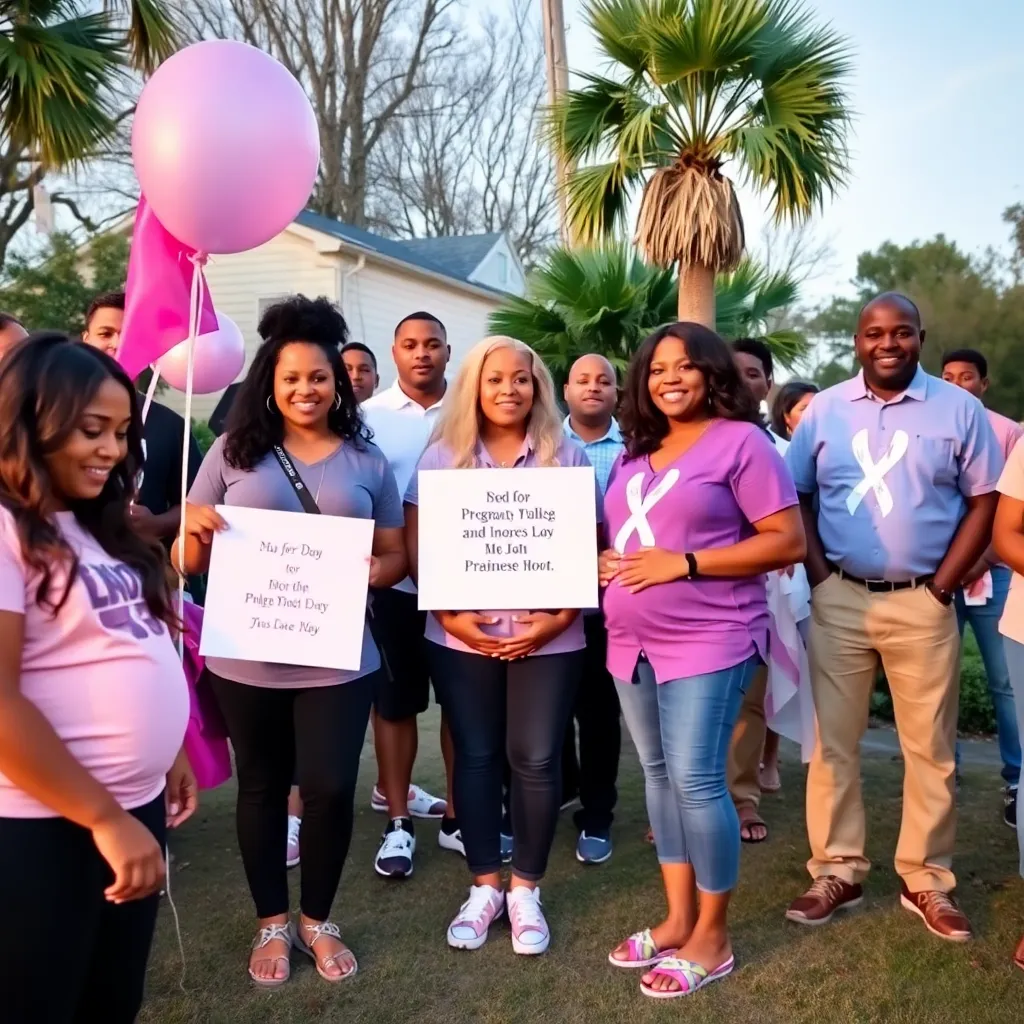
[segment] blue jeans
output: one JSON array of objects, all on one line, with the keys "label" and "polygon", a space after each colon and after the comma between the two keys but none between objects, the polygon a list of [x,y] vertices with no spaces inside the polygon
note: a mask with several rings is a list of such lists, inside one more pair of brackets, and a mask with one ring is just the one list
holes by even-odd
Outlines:
[{"label": "blue jeans", "polygon": [[[1004,609],[1012,574],[1006,566],[992,567],[993,597],[983,605],[965,605],[962,590],[955,595],[955,604],[961,636],[964,632],[965,625],[969,623],[976,638],[984,666],[995,714],[1000,755],[1003,764],[1002,776],[1008,785],[1018,785],[1022,760],[1020,737],[1003,638],[999,632],[998,625]],[[959,742],[956,749],[956,763],[959,770],[961,760]]]},{"label": "blue jeans", "polygon": [[726,785],[726,764],[730,742],[745,694],[761,661],[755,654],[742,663],[717,672],[657,684],[650,663],[639,661],[632,682],[616,680],[622,711],[644,770],[647,806],[660,864],[691,863],[698,888],[705,893],[723,893],[735,888],[738,878],[740,847],[739,819]]},{"label": "blue jeans", "polygon": [[[1012,689],[1016,705],[1016,719],[1019,731],[1024,734],[1024,645],[1004,636],[1003,640]],[[1017,833],[1020,861],[1019,866],[1020,874],[1024,878],[1024,816],[1018,807],[1017,824]]]}]

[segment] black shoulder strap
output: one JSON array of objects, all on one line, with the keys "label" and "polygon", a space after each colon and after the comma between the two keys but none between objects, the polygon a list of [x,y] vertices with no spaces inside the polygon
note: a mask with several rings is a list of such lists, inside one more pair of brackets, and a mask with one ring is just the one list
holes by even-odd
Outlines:
[{"label": "black shoulder strap", "polygon": [[282,469],[292,486],[305,512],[309,514],[320,514],[320,510],[314,498],[311,494],[282,446],[276,444],[272,449]]}]

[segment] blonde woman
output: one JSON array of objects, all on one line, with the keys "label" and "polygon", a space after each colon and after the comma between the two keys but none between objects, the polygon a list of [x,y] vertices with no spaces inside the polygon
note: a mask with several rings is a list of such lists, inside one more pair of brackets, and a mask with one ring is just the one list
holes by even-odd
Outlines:
[{"label": "blonde woman", "polygon": [[[428,617],[426,632],[430,670],[450,723],[455,752],[454,794],[473,883],[469,896],[448,928],[447,941],[454,948],[477,949],[486,942],[489,925],[508,908],[514,952],[535,955],[547,950],[550,938],[537,887],[545,872],[561,800],[561,748],[582,670],[585,644],[583,622],[578,609],[435,612]],[[407,491],[405,508],[412,573],[418,568],[418,476],[436,469],[517,468],[590,465],[583,451],[564,436],[550,375],[540,358],[526,345],[511,338],[491,337],[475,346],[463,363],[433,435]],[[503,773],[506,751],[511,769],[511,811],[515,840],[508,900],[499,874]]]}]

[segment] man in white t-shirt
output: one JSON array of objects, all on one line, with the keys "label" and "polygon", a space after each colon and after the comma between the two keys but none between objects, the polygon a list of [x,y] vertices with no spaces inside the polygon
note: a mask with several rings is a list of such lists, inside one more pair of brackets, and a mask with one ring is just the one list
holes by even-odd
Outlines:
[{"label": "man in white t-shirt", "polygon": [[[372,591],[373,630],[385,664],[376,695],[374,729],[379,781],[372,795],[372,807],[390,817],[375,859],[375,870],[384,877],[398,879],[411,876],[416,842],[412,818],[442,818],[439,843],[444,848],[463,852],[456,820],[448,814],[451,798],[452,746],[446,723],[442,714],[441,743],[448,776],[448,801],[437,799],[411,783],[418,742],[417,716],[428,708],[430,683],[424,647],[425,613],[418,611],[415,585],[408,578],[392,589]],[[418,311],[404,318],[396,328],[392,353],[398,376],[395,384],[363,402],[362,411],[374,439],[389,461],[403,496],[441,410],[446,388],[445,372],[450,356],[445,327],[435,315]]]}]

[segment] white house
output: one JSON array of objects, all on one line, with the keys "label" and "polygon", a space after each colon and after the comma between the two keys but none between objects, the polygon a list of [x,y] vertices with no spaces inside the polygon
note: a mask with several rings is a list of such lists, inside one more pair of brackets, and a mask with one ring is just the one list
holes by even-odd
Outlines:
[{"label": "white house", "polygon": [[[205,274],[215,307],[237,323],[246,339],[247,366],[260,341],[256,328],[263,311],[279,298],[299,292],[311,297],[326,296],[341,305],[353,339],[365,343],[377,355],[383,388],[395,379],[390,353],[394,329],[400,318],[416,310],[430,311],[446,325],[454,363],[476,342],[488,334],[487,319],[507,294],[524,294],[525,272],[507,236],[501,233],[467,236],[398,240],[384,238],[315,213],[303,212],[287,229],[266,244],[245,253],[210,258]],[[208,419],[221,395],[194,396],[193,415],[197,420]],[[180,410],[184,399],[179,392],[165,391],[159,400]]]}]

